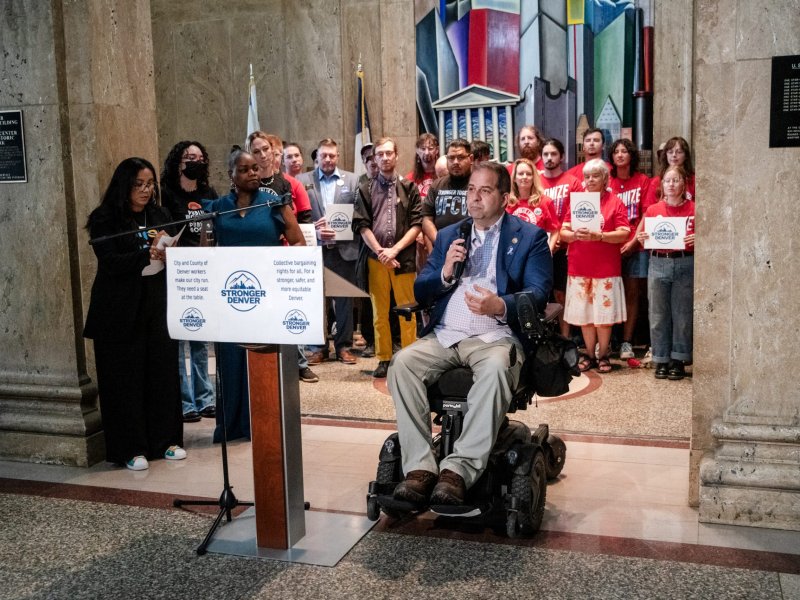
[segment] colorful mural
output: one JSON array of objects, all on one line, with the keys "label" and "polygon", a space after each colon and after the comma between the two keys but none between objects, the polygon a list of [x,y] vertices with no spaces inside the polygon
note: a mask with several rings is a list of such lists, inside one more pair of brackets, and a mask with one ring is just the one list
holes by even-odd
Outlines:
[{"label": "colorful mural", "polygon": [[570,165],[580,161],[577,133],[588,125],[605,129],[608,144],[621,135],[631,137],[640,149],[652,150],[652,0],[415,0],[416,26],[417,102],[420,130],[437,134],[443,146],[455,137],[484,139],[491,144],[496,160],[513,160],[513,137],[522,125],[534,123],[547,136],[561,139],[567,149],[567,160]]}]

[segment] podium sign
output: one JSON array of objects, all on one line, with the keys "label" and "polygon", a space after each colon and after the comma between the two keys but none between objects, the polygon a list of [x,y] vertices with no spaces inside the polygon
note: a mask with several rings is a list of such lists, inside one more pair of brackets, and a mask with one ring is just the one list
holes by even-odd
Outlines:
[{"label": "podium sign", "polygon": [[324,327],[323,264],[321,247],[226,247],[204,248],[177,247],[167,249],[168,327],[172,339],[242,343],[266,343],[292,345],[311,345],[324,343]]}]

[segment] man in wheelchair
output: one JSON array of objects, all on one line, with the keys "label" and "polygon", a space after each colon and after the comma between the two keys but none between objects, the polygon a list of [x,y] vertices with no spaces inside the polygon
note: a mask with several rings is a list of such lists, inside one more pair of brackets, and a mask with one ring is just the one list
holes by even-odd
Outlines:
[{"label": "man in wheelchair", "polygon": [[[439,231],[430,259],[413,286],[418,304],[430,307],[430,320],[418,340],[395,356],[388,371],[388,386],[395,403],[404,480],[395,487],[394,498],[417,504],[462,505],[466,492],[486,469],[491,451],[520,377],[527,342],[518,319],[515,293],[525,292],[534,300],[536,311],[544,307],[550,294],[552,281],[552,260],[544,230],[505,213],[510,187],[510,178],[506,167],[486,161],[475,166],[467,190],[467,204],[470,218]],[[468,410],[464,416],[463,427],[452,452],[437,463],[432,442],[427,387],[438,380],[444,372],[455,367],[468,367],[474,372],[474,382],[467,396]]]}]

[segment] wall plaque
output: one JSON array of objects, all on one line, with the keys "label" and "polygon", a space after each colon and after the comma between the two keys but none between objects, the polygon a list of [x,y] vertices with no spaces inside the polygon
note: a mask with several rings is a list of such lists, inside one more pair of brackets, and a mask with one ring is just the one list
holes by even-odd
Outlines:
[{"label": "wall plaque", "polygon": [[22,110],[8,110],[0,112],[0,183],[16,183],[27,182],[26,158],[25,154]]},{"label": "wall plaque", "polygon": [[772,57],[771,100],[770,125],[770,134],[769,147],[800,147],[800,55]]}]

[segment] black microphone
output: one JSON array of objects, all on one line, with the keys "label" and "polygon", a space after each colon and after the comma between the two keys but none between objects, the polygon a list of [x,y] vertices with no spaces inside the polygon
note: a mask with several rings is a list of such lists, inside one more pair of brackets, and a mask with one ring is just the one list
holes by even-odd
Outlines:
[{"label": "black microphone", "polygon": [[[460,244],[464,247],[468,249],[467,242],[470,240],[472,225],[466,218],[461,224],[459,228],[459,237],[465,241]],[[463,260],[454,264],[453,271],[453,276],[456,281],[460,279],[464,270],[467,257]]]}]

